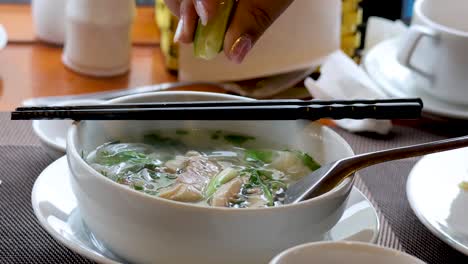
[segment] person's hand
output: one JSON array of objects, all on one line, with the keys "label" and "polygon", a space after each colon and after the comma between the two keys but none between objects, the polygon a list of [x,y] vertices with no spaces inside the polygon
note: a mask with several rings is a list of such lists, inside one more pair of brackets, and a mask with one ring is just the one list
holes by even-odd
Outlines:
[{"label": "person's hand", "polygon": [[[237,0],[237,5],[224,40],[224,51],[227,57],[232,61],[240,64],[256,42],[268,28],[287,8],[294,0]],[[216,14],[218,6],[224,0],[165,0],[166,3],[170,10],[179,18],[179,22],[175,36],[175,42],[189,43],[193,41],[194,34],[199,17],[204,25]]]}]

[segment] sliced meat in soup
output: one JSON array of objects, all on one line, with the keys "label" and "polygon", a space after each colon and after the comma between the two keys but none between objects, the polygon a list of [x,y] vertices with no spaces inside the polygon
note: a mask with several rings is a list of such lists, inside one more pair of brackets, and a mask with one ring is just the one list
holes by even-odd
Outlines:
[{"label": "sliced meat in soup", "polygon": [[243,182],[241,178],[236,178],[221,186],[214,194],[212,198],[211,204],[212,206],[223,207],[228,207],[231,200],[235,199],[238,195],[240,191],[243,184]]},{"label": "sliced meat in soup", "polygon": [[[258,143],[249,146],[246,142],[254,142],[257,138],[218,131],[191,130],[175,131],[168,130],[164,132],[160,131],[143,136],[143,142],[127,142],[113,141],[100,146],[85,157],[83,152],[83,157],[90,165],[104,176],[118,183],[143,193],[175,201],[197,204],[204,206],[240,208],[253,208],[281,206],[285,198],[285,192],[290,184],[320,167],[318,163],[308,154],[288,147],[264,148],[254,148]],[[275,146],[271,143],[265,142],[259,145]]]},{"label": "sliced meat in soup", "polygon": [[184,202],[196,202],[201,201],[204,197],[203,192],[210,179],[220,172],[220,167],[216,162],[212,161],[198,153],[193,153],[193,151],[184,163],[186,166],[180,169],[181,172],[178,177],[174,186],[162,191],[159,196],[167,199]]}]

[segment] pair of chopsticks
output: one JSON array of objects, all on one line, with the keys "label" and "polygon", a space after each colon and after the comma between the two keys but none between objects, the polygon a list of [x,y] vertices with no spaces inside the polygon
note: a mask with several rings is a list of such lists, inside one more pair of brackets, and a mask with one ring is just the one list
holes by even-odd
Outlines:
[{"label": "pair of chopsticks", "polygon": [[406,99],[359,100],[333,100],[329,101],[319,100],[270,100],[236,101],[182,102],[123,104],[109,105],[111,104],[79,106],[22,107],[17,108],[11,115],[11,120],[39,120],[46,119],[97,120],[296,120],[300,119],[315,120],[325,118],[336,119],[415,119],[421,116],[423,105],[422,99],[416,98],[408,98]]}]

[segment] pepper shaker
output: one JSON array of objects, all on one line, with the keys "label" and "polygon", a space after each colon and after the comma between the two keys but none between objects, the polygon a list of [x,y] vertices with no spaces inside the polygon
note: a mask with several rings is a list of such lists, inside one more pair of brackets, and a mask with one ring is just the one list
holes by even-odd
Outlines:
[{"label": "pepper shaker", "polygon": [[68,0],[32,0],[31,4],[32,8],[32,15],[35,32],[38,38],[43,41],[59,45],[63,44],[64,40],[65,23],[65,8]]},{"label": "pepper shaker", "polygon": [[66,23],[65,46],[62,58],[63,63],[69,68],[76,72],[86,75],[97,77],[106,77],[124,74],[129,70],[131,53],[131,30],[135,14],[136,5],[134,0],[69,0],[66,10]]}]

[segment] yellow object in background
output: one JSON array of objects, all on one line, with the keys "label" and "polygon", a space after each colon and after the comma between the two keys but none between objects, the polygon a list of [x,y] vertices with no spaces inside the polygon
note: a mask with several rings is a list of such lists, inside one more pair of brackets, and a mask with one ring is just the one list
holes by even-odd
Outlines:
[{"label": "yellow object in background", "polygon": [[359,61],[359,56],[357,53],[357,51],[361,45],[362,40],[361,33],[358,28],[363,22],[363,11],[359,4],[360,4],[361,0],[342,0],[342,15],[341,44],[341,48],[346,54],[354,59],[354,60]]},{"label": "yellow object in background", "polygon": [[[341,41],[341,49],[349,56],[357,62],[360,60],[359,56],[357,52],[361,44],[361,34],[358,29],[363,22],[363,11],[359,4],[360,4],[361,0],[342,0],[342,18]],[[155,19],[161,34],[161,49],[165,57],[166,63],[166,67],[170,70],[178,71],[178,45],[172,41],[176,30],[178,21],[177,17],[173,16],[162,0],[156,0],[155,9]]]},{"label": "yellow object in background", "polygon": [[178,18],[173,15],[162,0],[155,0],[155,19],[158,27],[160,31],[160,46],[162,51],[165,58],[165,64],[167,69],[173,71],[177,71],[178,67],[178,45],[173,41],[178,22]]}]

